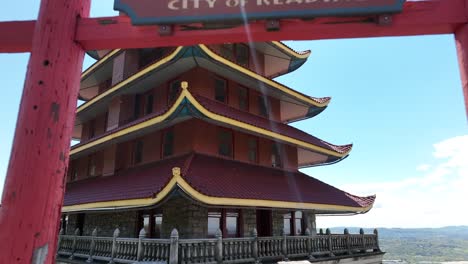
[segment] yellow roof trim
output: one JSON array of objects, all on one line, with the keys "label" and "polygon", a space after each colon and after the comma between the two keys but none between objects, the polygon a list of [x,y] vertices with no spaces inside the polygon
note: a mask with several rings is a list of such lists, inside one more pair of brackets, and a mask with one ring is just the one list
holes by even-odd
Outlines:
[{"label": "yellow roof trim", "polygon": [[208,117],[214,120],[231,125],[270,137],[295,145],[301,146],[306,149],[341,158],[349,154],[350,150],[344,153],[341,153],[327,149],[277,133],[251,125],[246,123],[213,113],[202,106],[190,93],[187,88],[188,86],[186,82],[182,82],[182,92],[176,101],[168,111],[162,115],[155,117],[144,122],[124,129],[103,137],[71,150],[70,155],[72,156],[80,152],[89,148],[130,133],[153,125],[162,122],[175,112],[175,111],[184,98],[187,98],[196,109]]},{"label": "yellow roof trim", "polygon": [[86,108],[119,89],[124,86],[141,77],[147,73],[157,68],[173,59],[182,49],[183,47],[179,46],[181,47],[176,48],[174,52],[162,59],[147,67],[135,74],[121,82],[120,82],[108,90],[94,97],[84,104],[83,104],[79,107],[78,108],[76,112],[78,114]]},{"label": "yellow roof trim", "polygon": [[252,71],[248,69],[238,65],[226,59],[212,51],[204,44],[199,44],[199,47],[208,55],[212,58],[222,63],[243,73],[247,75],[271,86],[285,93],[297,98],[302,101],[315,106],[320,107],[324,107],[328,105],[329,101],[324,102],[320,103],[289,88],[285,86],[271,80]]},{"label": "yellow roof trim", "polygon": [[173,176],[167,185],[153,198],[148,198],[136,199],[113,201],[90,203],[69,206],[65,206],[62,208],[62,212],[69,212],[89,210],[127,208],[144,207],[156,204],[165,198],[175,186],[178,186],[193,198],[203,203],[210,205],[237,206],[248,207],[290,208],[308,210],[319,210],[341,212],[350,212],[361,213],[369,211],[373,206],[373,204],[367,207],[355,207],[325,204],[311,203],[304,203],[268,200],[250,199],[215,197],[203,194],[196,190],[182,177],[180,168],[176,167],[172,169]]},{"label": "yellow roof trim", "polygon": [[282,50],[286,53],[290,55],[299,59],[306,59],[310,56],[311,52],[310,50],[307,51],[301,54],[293,50],[289,47],[283,43],[279,41],[271,41],[272,45],[273,44]]},{"label": "yellow roof trim", "polygon": [[81,76],[81,80],[82,80],[88,77],[89,74],[101,65],[116,54],[122,50],[120,49],[115,49],[107,54],[102,58],[89,67],[88,69],[83,72]]}]

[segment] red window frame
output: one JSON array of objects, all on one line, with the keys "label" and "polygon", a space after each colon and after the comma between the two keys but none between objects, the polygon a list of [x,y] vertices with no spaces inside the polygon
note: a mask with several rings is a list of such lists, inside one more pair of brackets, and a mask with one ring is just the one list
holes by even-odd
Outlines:
[{"label": "red window frame", "polygon": [[[249,112],[250,108],[250,92],[249,88],[247,88],[243,86],[238,86],[238,107],[240,110]],[[246,104],[245,109],[242,109],[241,106],[241,91],[245,91],[246,93]]]},{"label": "red window frame", "polygon": [[[161,139],[160,154],[160,158],[162,159],[173,156],[174,154],[174,149],[175,135],[173,127],[169,128],[167,128],[161,131]],[[164,151],[166,135],[168,133],[172,133],[173,135],[172,145],[172,149],[171,154],[165,155]]]},{"label": "red window frame", "polygon": [[[174,102],[177,98],[177,94],[179,94],[181,89],[180,85],[182,81],[178,78],[174,78],[176,79],[173,79],[168,82],[167,91],[167,101],[166,99],[167,106],[168,106]],[[179,82],[179,86],[178,89],[174,95],[174,98],[171,98],[172,85],[177,82]]]},{"label": "red window frame", "polygon": [[[214,79],[214,88],[213,86],[214,92],[214,100],[221,103],[228,104],[229,102],[229,83],[227,79],[220,77],[216,75],[213,79]],[[220,101],[217,99],[217,95],[216,93],[217,89],[216,85],[217,81],[223,81],[224,83],[224,101]]]},{"label": "red window frame", "polygon": [[[247,157],[250,163],[251,162],[257,164],[259,163],[259,152],[260,154],[259,147],[259,137],[249,136],[247,140],[247,149],[248,149],[247,153],[248,157]],[[256,157],[255,161],[250,160],[250,149],[251,151],[249,144],[250,143],[249,140],[255,140],[256,144]]]},{"label": "red window frame", "polygon": [[[226,128],[222,127],[218,127],[218,131],[217,135],[218,139],[218,147],[217,154],[223,157],[228,157],[234,159],[235,155],[235,134],[233,130],[231,129]],[[222,132],[227,132],[231,134],[231,154],[230,156],[221,154],[220,151],[221,144],[220,137],[220,133]]]},{"label": "red window frame", "polygon": [[[144,153],[144,142],[142,138],[135,140],[133,144],[132,161],[133,165],[138,165],[142,163],[144,159],[143,155]],[[139,160],[137,160],[137,158],[139,155]]]},{"label": "red window frame", "polygon": [[[224,57],[228,57],[229,60],[231,60],[240,65],[246,68],[249,68],[250,64],[250,60],[251,54],[250,47],[244,43],[227,43],[221,45],[221,53]],[[239,62],[238,51],[237,46],[242,46],[246,47],[247,53],[247,64],[243,64]],[[231,54],[228,56],[224,53],[226,51],[230,51]],[[230,45],[230,48],[227,46]]]}]

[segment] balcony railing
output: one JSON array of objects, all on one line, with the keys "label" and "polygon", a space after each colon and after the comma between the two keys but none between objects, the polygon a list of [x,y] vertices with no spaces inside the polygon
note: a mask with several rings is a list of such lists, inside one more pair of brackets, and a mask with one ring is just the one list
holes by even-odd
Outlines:
[{"label": "balcony railing", "polygon": [[70,261],[74,263],[78,261],[112,263],[136,263],[140,261],[148,261],[175,264],[206,263],[251,263],[268,262],[293,259],[312,260],[323,258],[349,257],[366,254],[373,252],[380,252],[377,229],[373,234],[367,234],[361,229],[359,234],[351,234],[345,229],[344,234],[331,234],[329,228],[324,235],[321,230],[319,234],[311,235],[308,229],[305,236],[258,237],[255,228],[250,237],[238,238],[223,238],[219,229],[215,238],[207,239],[180,239],[176,228],[172,231],[170,239],[147,239],[145,229],[141,230],[138,238],[119,238],[119,229],[115,229],[113,237],[98,237],[96,228],[90,236],[77,236],[81,232],[77,229],[74,235],[60,235],[59,239],[57,257],[62,262]]}]

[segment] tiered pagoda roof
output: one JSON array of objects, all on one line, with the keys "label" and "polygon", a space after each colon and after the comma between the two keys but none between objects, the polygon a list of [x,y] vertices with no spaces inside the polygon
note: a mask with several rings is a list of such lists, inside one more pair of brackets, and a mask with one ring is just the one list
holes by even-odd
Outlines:
[{"label": "tiered pagoda roof", "polygon": [[[288,125],[287,123],[315,116],[323,111],[330,101],[330,97],[318,98],[305,95],[275,81],[271,78],[296,70],[308,59],[310,51],[302,53],[296,52],[280,42],[254,43],[254,48],[275,59],[280,59],[275,67],[266,72],[255,71],[225,58],[211,46],[199,45],[188,47],[165,48],[161,57],[119,82],[103,90],[98,85],[112,77],[112,62],[122,50],[109,51],[106,55],[94,53],[101,59],[82,74],[80,97],[85,102],[78,107],[74,137],[81,140],[81,125],[104,112],[115,96],[146,92],[196,67],[201,68],[280,101],[281,120],[276,121],[235,108],[191,91],[188,82],[183,82],[176,100],[162,109],[83,141],[71,148],[71,160],[85,156],[111,145],[128,141],[191,119],[203,120],[213,124],[265,138],[297,148],[298,167],[304,167],[334,163],[348,156],[353,145],[334,145]],[[352,213],[365,213],[372,208],[376,196],[361,197],[355,196],[294,170],[281,168],[273,168],[194,152],[190,152],[116,172],[112,177],[90,178],[67,184],[64,212],[92,210],[103,210],[155,206],[169,197],[172,193],[178,192],[203,204],[245,207],[299,209],[312,209],[319,213],[343,214]]]}]

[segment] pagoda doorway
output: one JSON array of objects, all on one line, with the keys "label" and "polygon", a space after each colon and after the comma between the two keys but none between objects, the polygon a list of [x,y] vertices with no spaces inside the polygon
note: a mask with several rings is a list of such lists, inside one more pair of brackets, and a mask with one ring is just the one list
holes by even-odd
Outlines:
[{"label": "pagoda doorway", "polygon": [[257,210],[256,213],[256,220],[258,236],[261,237],[272,236],[272,211],[270,210]]}]

